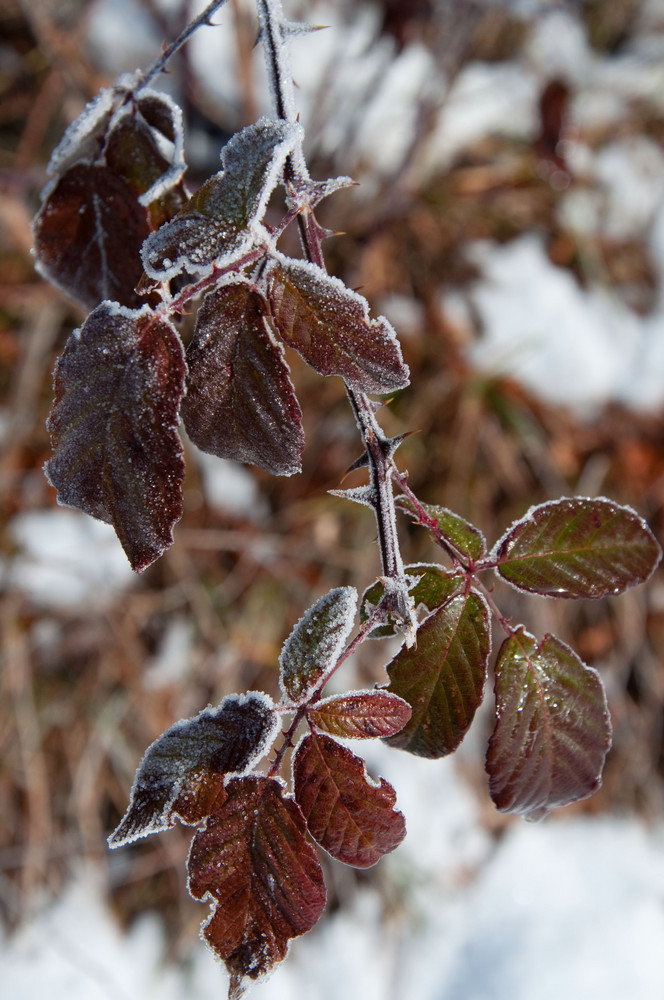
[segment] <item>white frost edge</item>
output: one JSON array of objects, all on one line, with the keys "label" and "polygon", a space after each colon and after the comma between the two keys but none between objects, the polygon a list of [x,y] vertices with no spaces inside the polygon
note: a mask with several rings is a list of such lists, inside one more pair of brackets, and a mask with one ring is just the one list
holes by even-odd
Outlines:
[{"label": "white frost edge", "polygon": [[[332,589],[317,600],[297,621],[283,645],[279,658],[279,684],[284,698],[290,707],[296,707],[306,701],[313,691],[323,683],[330,668],[335,665],[351,631],[356,617],[359,598],[357,590],[352,585]],[[335,642],[328,647],[327,667],[322,670],[319,679],[302,693],[296,702],[292,702],[284,683],[284,658],[289,655],[290,648],[294,640],[312,619],[326,609],[327,605],[335,601],[338,596],[339,610],[333,619],[336,632]]]},{"label": "white frost edge", "polygon": [[[267,731],[248,761],[243,770],[224,774],[224,786],[230,778],[241,777],[249,773],[258,759],[267,753],[275,740],[280,726],[280,718],[274,710],[274,702],[268,694],[258,691],[250,691],[243,694],[232,694],[224,697],[216,707],[208,706],[192,717],[179,720],[158,736],[146,749],[138,765],[130,793],[129,803],[116,830],[121,827],[125,818],[132,810],[142,770],[147,758],[154,747],[168,735],[174,734],[200,719],[217,715],[225,705],[234,702],[242,704],[250,700],[262,702],[273,714],[272,729]],[[107,839],[109,848],[114,849],[127,845],[147,836],[168,830],[174,825],[177,813],[172,814],[172,822],[169,821],[173,804],[182,791],[183,777],[174,783],[171,793],[162,810],[149,827],[138,831],[134,831],[121,839],[114,839],[115,830]],[[204,817],[200,822],[193,825],[202,826],[205,821]]]}]

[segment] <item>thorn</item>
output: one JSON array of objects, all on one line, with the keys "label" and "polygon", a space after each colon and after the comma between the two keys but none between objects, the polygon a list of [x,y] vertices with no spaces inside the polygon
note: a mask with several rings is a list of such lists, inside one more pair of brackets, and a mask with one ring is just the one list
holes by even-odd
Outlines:
[{"label": "thorn", "polygon": [[364,467],[368,466],[368,456],[365,450],[347,469],[344,474],[342,481],[352,472]]}]

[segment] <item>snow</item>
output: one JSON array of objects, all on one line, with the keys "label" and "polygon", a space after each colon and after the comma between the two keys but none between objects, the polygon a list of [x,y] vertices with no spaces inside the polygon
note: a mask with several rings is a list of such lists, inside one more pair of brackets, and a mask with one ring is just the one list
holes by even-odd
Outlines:
[{"label": "snow", "polygon": [[12,588],[22,592],[36,604],[44,608],[59,609],[103,606],[132,584],[135,577],[112,527],[76,511],[57,508],[19,514],[11,520],[10,533],[19,550],[14,558],[5,567],[6,582]]}]

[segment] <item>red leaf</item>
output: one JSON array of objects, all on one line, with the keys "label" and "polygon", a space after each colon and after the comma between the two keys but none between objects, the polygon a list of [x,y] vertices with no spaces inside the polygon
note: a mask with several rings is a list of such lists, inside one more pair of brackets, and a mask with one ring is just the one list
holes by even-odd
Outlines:
[{"label": "red leaf", "polygon": [[188,860],[189,889],[194,899],[210,899],[213,911],[204,926],[204,937],[211,949],[225,962],[231,976],[231,998],[242,996],[244,980],[261,978],[286,956],[290,939],[307,932],[318,920],[324,908],[326,897],[322,874],[315,852],[306,837],[306,827],[301,811],[293,800],[285,796],[281,785],[277,781],[257,776],[229,780],[227,786],[228,798],[219,811],[209,818],[204,829],[194,836]]},{"label": "red leaf", "polygon": [[139,204],[135,193],[124,179],[104,165],[79,162],[70,167],[50,192],[34,222],[34,236],[36,265],[41,274],[72,298],[91,310],[103,299],[115,300],[126,306],[137,306],[141,301],[134,291],[143,271],[139,250],[151,229],[146,210]]},{"label": "red leaf", "polygon": [[336,665],[352,628],[356,613],[357,593],[353,587],[343,587],[334,589],[321,597],[298,621],[283,647],[280,656],[280,685],[287,699],[293,704],[300,702],[311,696],[315,689],[323,684],[326,676]]},{"label": "red leaf", "polygon": [[489,614],[484,600],[473,592],[455,597],[425,619],[417,628],[416,645],[410,648],[404,646],[387,668],[390,679],[388,690],[402,697],[412,708],[411,719],[398,734],[387,740],[391,745],[423,757],[438,758],[453,752],[462,741],[482,700],[490,646]]},{"label": "red leaf", "polygon": [[543,595],[567,598],[597,598],[617,593],[646,581],[654,571],[661,557],[661,550],[651,531],[635,511],[605,499],[566,498],[532,508],[524,518],[516,522],[496,546],[497,573],[518,588]]},{"label": "red leaf", "polygon": [[187,393],[182,406],[182,417],[190,437],[202,450],[223,458],[252,463],[275,475],[289,475],[299,471],[304,441],[300,409],[283,356],[283,349],[274,339],[264,320],[265,302],[249,284],[235,280],[208,294],[198,312],[194,337],[187,351],[188,368]]},{"label": "red leaf", "polygon": [[571,649],[554,636],[547,635],[540,645],[522,628],[502,646],[495,669],[496,725],[490,740],[486,764],[493,801],[501,811],[521,813],[531,819],[539,819],[551,809],[591,795],[600,785],[602,768],[611,743],[611,727],[603,685],[597,672],[584,664]]},{"label": "red leaf", "polygon": [[181,720],[158,737],[147,750],[137,770],[128,808],[121,823],[108,840],[110,847],[119,847],[136,839],[172,827],[177,817],[184,823],[195,825],[220,808],[227,796],[224,784],[228,773],[244,772],[267,752],[278,730],[278,718],[268,697],[251,691],[246,696],[231,695],[223,699],[217,708],[207,708],[191,719]]},{"label": "red leaf", "polygon": [[172,529],[182,512],[181,485],[184,473],[181,445],[177,429],[179,403],[184,391],[185,366],[181,341],[172,323],[153,315],[147,306],[136,312],[105,301],[90,314],[82,327],[72,334],[55,368],[54,403],[48,422],[55,453],[45,467],[48,478],[58,491],[58,501],[113,525],[134,570],[142,571],[172,543]]},{"label": "red leaf", "polygon": [[286,343],[297,350],[312,368],[323,375],[338,375],[357,390],[367,392],[384,392],[405,387],[408,383],[408,370],[402,360],[400,348],[393,329],[385,318],[370,319],[367,301],[340,281],[310,263],[285,257],[279,254],[275,256],[268,278],[268,296],[276,329]]},{"label": "red leaf", "polygon": [[368,690],[328,698],[318,702],[308,713],[309,722],[319,729],[342,738],[367,738],[391,736],[400,731],[410,718],[412,713],[409,705],[399,697],[384,690]]},{"label": "red leaf", "polygon": [[344,863],[359,868],[370,867],[400,844],[406,833],[403,814],[393,809],[396,797],[393,787],[382,778],[378,784],[368,779],[364,761],[329,736],[312,734],[303,737],[295,752],[293,759],[294,793],[306,820],[311,835],[331,856]]}]

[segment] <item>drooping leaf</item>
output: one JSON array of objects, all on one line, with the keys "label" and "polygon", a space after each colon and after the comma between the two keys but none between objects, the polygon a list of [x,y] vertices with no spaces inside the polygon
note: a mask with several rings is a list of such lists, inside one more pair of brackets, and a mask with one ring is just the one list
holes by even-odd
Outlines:
[{"label": "drooping leaf", "polygon": [[[428,611],[432,611],[444,604],[462,589],[464,585],[463,578],[453,576],[437,564],[413,564],[405,567],[405,572],[408,577],[416,581],[409,589],[409,593],[413,598],[416,607],[424,606]],[[384,594],[384,582],[378,580],[363,593],[360,602],[360,619],[363,624],[379,604]],[[382,638],[398,634],[397,623],[390,623],[373,629],[368,638]]]},{"label": "drooping leaf", "polygon": [[105,301],[90,314],[82,327],[72,334],[57,364],[54,379],[54,404],[47,422],[55,452],[44,468],[50,481],[58,491],[58,502],[81,510],[113,526],[134,570],[142,571],[172,543],[172,528],[182,513],[181,485],[184,474],[181,445],[177,429],[179,403],[184,391],[185,363],[180,339],[171,322],[153,315],[147,306],[136,312]]},{"label": "drooping leaf", "polygon": [[321,734],[304,736],[296,749],[293,759],[294,794],[306,820],[310,834],[332,857],[354,867],[369,868],[400,844],[406,833],[404,816],[394,808],[396,797],[393,787],[383,779],[378,783],[372,781],[367,775],[364,761],[334,739]]},{"label": "drooping leaf", "polygon": [[457,552],[475,561],[483,557],[486,552],[486,541],[481,531],[459,515],[442,506],[427,504],[421,504],[431,522],[429,523],[421,519],[419,511],[406,496],[398,496],[395,502],[396,506],[408,513],[419,523],[427,527],[435,534],[439,534],[455,548]]},{"label": "drooping leaf", "polygon": [[189,891],[195,899],[208,899],[212,905],[211,915],[203,926],[204,939],[216,955],[225,962],[231,977],[230,999],[240,998],[246,981],[260,979],[287,955],[289,940],[307,932],[318,920],[324,908],[326,896],[321,869],[314,849],[307,839],[304,819],[298,805],[285,794],[279,782],[259,776],[230,779],[227,785],[228,798],[193,839],[188,861]]},{"label": "drooping leaf", "polygon": [[209,273],[214,265],[224,266],[240,259],[253,245],[256,234],[254,228],[263,216],[269,197],[280,176],[285,160],[301,137],[301,127],[295,123],[264,118],[235,135],[222,150],[222,170],[205,182],[174,219],[149,237],[143,249],[143,261],[147,275],[162,282],[184,271],[201,276]]},{"label": "drooping leaf", "polygon": [[70,167],[49,193],[33,225],[36,265],[41,274],[68,295],[91,310],[103,299],[115,300],[126,306],[137,306],[141,302],[134,290],[142,274],[140,249],[150,230],[148,216],[128,183],[103,164],[91,164],[79,162]]},{"label": "drooping leaf", "polygon": [[576,497],[542,504],[531,509],[525,517],[514,524],[496,546],[495,553],[498,574],[518,588],[543,595],[568,598],[598,598],[623,591],[648,579],[660,560],[661,550],[651,531],[635,511],[606,499],[589,499]]},{"label": "drooping leaf", "polygon": [[310,607],[297,623],[284,645],[279,659],[280,667],[280,684],[285,696],[294,704],[306,699],[322,684],[327,673],[335,666],[353,626],[357,603],[357,591],[352,587],[342,587],[331,590]]},{"label": "drooping leaf", "polygon": [[404,646],[387,667],[390,683],[387,689],[403,698],[412,708],[412,718],[399,733],[387,740],[391,745],[419,756],[437,758],[453,752],[462,741],[482,700],[490,646],[489,613],[484,600],[473,591],[454,597],[424,620],[417,629],[416,645],[410,648]]},{"label": "drooping leaf", "polygon": [[571,649],[553,635],[547,635],[539,645],[534,637],[522,629],[505,641],[500,651],[495,672],[496,726],[490,739],[486,763],[492,799],[500,811],[521,813],[528,819],[540,819],[551,809],[589,796],[599,787],[605,758],[611,744],[611,727],[603,685],[597,672],[585,665]]},{"label": "drooping leaf", "polygon": [[289,475],[299,470],[304,441],[301,412],[290,378],[282,347],[274,340],[265,320],[265,302],[248,283],[236,280],[208,294],[198,312],[194,337],[187,351],[188,370],[187,393],[182,406],[182,417],[189,436],[202,450],[223,458],[252,463],[275,475]]},{"label": "drooping leaf", "polygon": [[[130,307],[138,307],[142,301],[135,291],[143,270],[140,257],[141,246],[151,230],[173,216],[184,203],[181,113],[168,96],[145,90],[139,98],[122,85],[102,92],[69,129],[51,159],[48,169],[52,179],[43,194],[43,205],[34,222],[36,266],[42,274],[71,297],[90,309],[106,298]],[[166,149],[160,136],[169,140],[170,148]]]},{"label": "drooping leaf", "polygon": [[384,690],[368,690],[341,695],[336,695],[319,701],[307,714],[310,723],[317,728],[335,736],[343,738],[357,738],[361,739],[390,736],[400,731],[410,718],[412,713],[409,705],[399,697]]},{"label": "drooping leaf", "polygon": [[276,329],[286,343],[297,350],[312,368],[323,375],[338,375],[357,390],[367,392],[385,392],[401,388],[408,384],[408,370],[402,360],[400,348],[393,329],[384,317],[370,319],[367,301],[340,281],[309,262],[289,258],[275,253],[272,266],[267,277],[268,296]]},{"label": "drooping leaf", "polygon": [[178,819],[187,824],[195,825],[219,809],[226,799],[225,780],[227,775],[246,771],[267,752],[278,731],[278,717],[268,696],[253,691],[244,696],[231,695],[224,698],[217,708],[206,708],[193,718],[179,721],[164,733],[147,749],[137,770],[128,808],[120,824],[108,840],[110,848],[119,847],[141,837],[167,829]]}]

